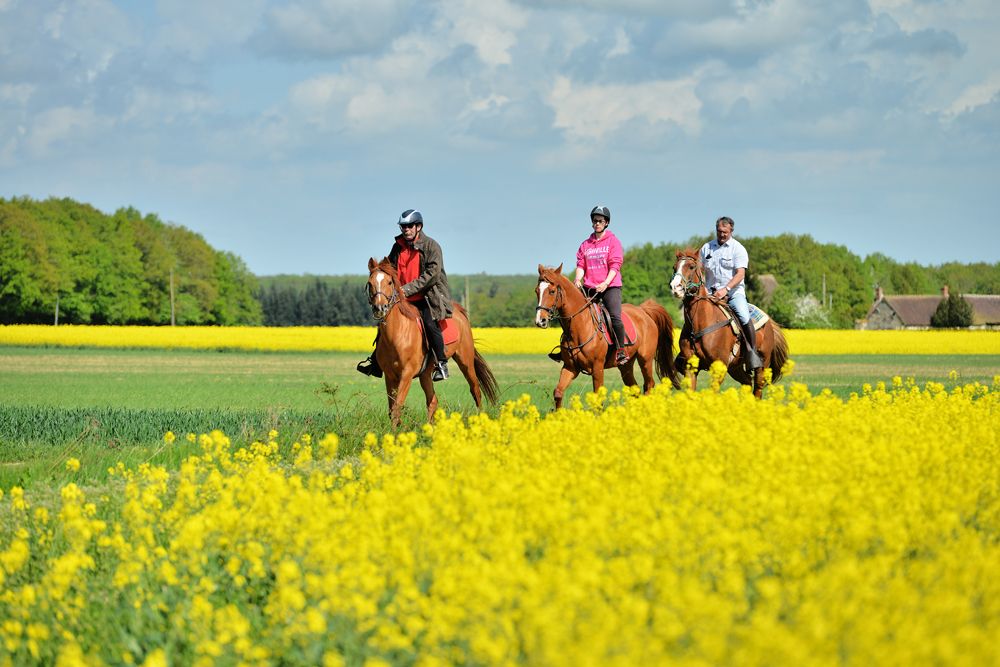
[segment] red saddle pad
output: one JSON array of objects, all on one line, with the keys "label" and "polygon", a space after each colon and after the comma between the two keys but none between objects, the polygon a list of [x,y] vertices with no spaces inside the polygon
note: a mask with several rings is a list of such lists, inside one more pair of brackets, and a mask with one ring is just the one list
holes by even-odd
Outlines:
[{"label": "red saddle pad", "polygon": [[[609,346],[613,347],[614,345],[612,338],[613,334],[611,326],[610,316],[603,304],[594,303],[591,307],[597,309],[599,321],[603,322],[603,335],[605,340]],[[623,309],[622,315],[622,319],[626,341],[623,343],[623,347],[635,345],[637,338],[635,325]]]},{"label": "red saddle pad", "polygon": [[[438,322],[442,332],[445,346],[457,342],[459,335],[459,327],[455,323],[453,318],[449,318]],[[419,316],[416,320],[423,335],[423,323]]]}]

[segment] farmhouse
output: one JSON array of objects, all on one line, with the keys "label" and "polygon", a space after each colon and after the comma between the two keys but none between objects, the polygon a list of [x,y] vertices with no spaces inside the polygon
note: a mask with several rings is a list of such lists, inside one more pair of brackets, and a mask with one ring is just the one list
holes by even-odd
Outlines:
[{"label": "farmhouse", "polygon": [[[940,295],[885,295],[881,287],[876,288],[875,299],[865,319],[860,321],[857,328],[864,329],[918,329],[929,328],[932,317],[941,301],[949,297],[948,287],[944,285]],[[962,294],[973,310],[973,328],[991,328],[1000,327],[1000,295],[982,295]]]}]

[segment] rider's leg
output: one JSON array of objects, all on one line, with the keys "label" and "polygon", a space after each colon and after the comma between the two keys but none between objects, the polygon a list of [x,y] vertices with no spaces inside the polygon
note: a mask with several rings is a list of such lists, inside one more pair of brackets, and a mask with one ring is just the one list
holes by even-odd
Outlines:
[{"label": "rider's leg", "polygon": [[622,306],[621,287],[608,287],[602,295],[603,302],[610,315],[612,323],[613,334],[616,346],[616,363],[619,364],[627,363],[628,358],[624,348],[625,336],[621,313]]},{"label": "rider's leg", "polygon": [[440,326],[436,319],[432,316],[429,306],[425,300],[421,300],[416,303],[420,311],[421,316],[431,349],[434,355],[436,361],[435,368],[432,378],[435,381],[448,379],[448,373],[444,342]]},{"label": "rider's leg", "polygon": [[741,290],[730,295],[728,303],[740,322],[745,339],[747,352],[746,356],[747,365],[750,370],[754,370],[762,366],[762,361],[756,349],[756,334],[754,325],[751,321],[749,309],[744,292]]},{"label": "rider's leg", "polygon": [[[382,377],[383,373],[373,352],[369,357],[361,362],[356,366],[356,370],[364,374],[378,378]],[[376,338],[375,342],[376,346],[381,331],[379,330],[376,334]]]}]

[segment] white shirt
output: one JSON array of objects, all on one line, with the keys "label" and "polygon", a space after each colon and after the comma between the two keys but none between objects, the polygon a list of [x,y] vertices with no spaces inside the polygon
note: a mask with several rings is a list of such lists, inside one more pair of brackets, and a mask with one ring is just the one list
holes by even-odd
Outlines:
[{"label": "white shirt", "polygon": [[[733,277],[739,268],[747,269],[749,264],[748,254],[744,246],[732,237],[725,243],[721,245],[715,239],[703,245],[699,254],[706,271],[706,283],[709,293],[713,293],[717,289],[724,288]],[[733,294],[744,290],[744,279],[729,292]]]}]

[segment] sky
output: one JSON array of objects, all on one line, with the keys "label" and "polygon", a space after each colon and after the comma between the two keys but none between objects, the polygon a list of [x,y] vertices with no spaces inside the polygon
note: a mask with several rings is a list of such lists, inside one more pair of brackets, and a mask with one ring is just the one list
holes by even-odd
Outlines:
[{"label": "sky", "polygon": [[589,212],[597,204],[611,208],[612,229],[626,247],[711,237],[718,216],[733,217],[736,237],[794,233],[845,246],[862,257],[874,253],[927,265],[1000,260],[1000,5],[994,0],[265,0],[0,0],[0,197],[69,197],[108,212],[129,206],[200,233],[215,248],[238,254],[254,274],[363,274],[369,257],[387,254],[404,208],[423,212],[426,233],[441,243],[448,273],[532,274],[539,263],[572,265],[578,245],[590,233]]}]

